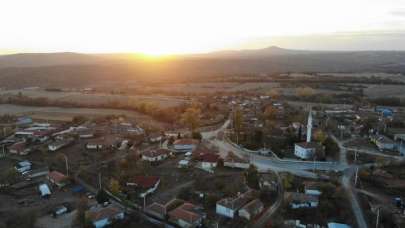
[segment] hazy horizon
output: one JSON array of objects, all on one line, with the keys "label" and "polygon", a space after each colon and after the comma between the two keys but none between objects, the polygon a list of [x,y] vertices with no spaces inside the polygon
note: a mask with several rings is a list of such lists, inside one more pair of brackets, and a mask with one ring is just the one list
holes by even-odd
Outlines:
[{"label": "hazy horizon", "polygon": [[56,1],[49,0],[39,1],[29,1],[15,0],[2,3],[3,12],[0,16],[0,23],[3,35],[0,39],[0,54],[28,52],[68,52],[91,53],[124,53],[169,54],[203,53],[220,50],[262,48],[269,46],[277,46],[288,49],[329,50],[405,50],[405,2],[399,0],[377,1],[356,0],[330,1],[315,0],[309,1],[278,0],[268,1],[189,1],[179,0],[169,1],[120,1],[119,3],[106,1]]}]

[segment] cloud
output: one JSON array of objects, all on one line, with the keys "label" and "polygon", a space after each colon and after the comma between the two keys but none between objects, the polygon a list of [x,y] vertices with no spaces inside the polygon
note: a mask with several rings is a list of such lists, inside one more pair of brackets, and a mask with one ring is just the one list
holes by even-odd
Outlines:
[{"label": "cloud", "polygon": [[405,17],[405,9],[399,9],[397,10],[391,11],[391,15],[397,16],[400,17]]}]

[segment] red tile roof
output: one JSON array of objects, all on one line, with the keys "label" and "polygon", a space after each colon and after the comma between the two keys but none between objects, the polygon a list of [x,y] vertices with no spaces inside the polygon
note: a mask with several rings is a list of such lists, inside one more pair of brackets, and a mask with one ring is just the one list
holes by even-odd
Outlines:
[{"label": "red tile roof", "polygon": [[20,151],[25,149],[26,145],[26,143],[24,142],[19,142],[15,143],[9,147],[9,150],[15,150]]},{"label": "red tile roof", "polygon": [[197,207],[194,205],[190,203],[184,203],[183,205],[173,210],[168,213],[169,215],[170,220],[178,220],[180,219],[189,223],[190,225],[203,217],[201,215],[194,212],[191,210],[195,210]]},{"label": "red tile roof", "polygon": [[142,153],[144,156],[151,157],[157,157],[161,155],[168,154],[170,153],[170,151],[166,149],[156,149],[158,150],[153,149],[151,150],[149,150]]},{"label": "red tile roof", "polygon": [[172,144],[177,145],[191,145],[191,144],[195,145],[199,143],[199,141],[194,139],[179,139],[177,140]]},{"label": "red tile roof", "polygon": [[207,153],[208,154],[203,154],[201,157],[200,155],[201,161],[205,162],[216,163],[218,161],[219,157],[217,154]]},{"label": "red tile roof", "polygon": [[60,182],[61,182],[67,179],[68,177],[61,173],[57,171],[51,171],[50,173],[49,171],[48,177],[49,175],[49,179],[50,179],[57,183]]},{"label": "red tile roof", "polygon": [[111,206],[110,207],[102,208],[99,209],[94,211],[88,211],[87,216],[93,221],[98,221],[107,218],[112,218],[122,212],[121,210],[115,207]]},{"label": "red tile roof", "polygon": [[146,188],[151,188],[155,186],[156,184],[160,179],[158,176],[135,176],[135,177],[131,179],[133,180],[128,182],[128,183],[132,183],[139,187]]}]

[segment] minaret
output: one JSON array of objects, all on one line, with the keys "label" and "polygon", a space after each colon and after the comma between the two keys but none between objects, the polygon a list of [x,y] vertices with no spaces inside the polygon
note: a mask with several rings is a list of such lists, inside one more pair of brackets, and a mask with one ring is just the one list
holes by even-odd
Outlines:
[{"label": "minaret", "polygon": [[312,126],[312,108],[310,108],[308,119],[307,126],[307,139],[306,141],[307,143],[311,142]]}]

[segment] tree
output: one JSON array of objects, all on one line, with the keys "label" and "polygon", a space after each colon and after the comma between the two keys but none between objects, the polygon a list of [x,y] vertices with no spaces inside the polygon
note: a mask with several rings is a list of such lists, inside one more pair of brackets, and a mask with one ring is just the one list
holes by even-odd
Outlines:
[{"label": "tree", "polygon": [[192,132],[192,138],[194,139],[201,140],[202,138],[202,136],[200,132]]},{"label": "tree", "polygon": [[280,97],[280,93],[278,89],[271,89],[268,93],[269,96],[273,99],[278,99]]},{"label": "tree", "polygon": [[200,121],[201,110],[195,107],[189,107],[191,108],[187,108],[185,112],[183,113],[181,117],[181,121],[182,123],[190,128],[191,132],[194,132],[195,129],[199,127]]},{"label": "tree", "polygon": [[75,221],[79,227],[83,228],[87,226],[86,218],[85,213],[88,207],[88,201],[86,197],[81,197],[78,202],[77,204],[77,208],[76,221]]},{"label": "tree", "polygon": [[120,185],[118,181],[116,179],[112,178],[111,178],[109,187],[110,191],[114,194],[116,194],[120,192]]},{"label": "tree", "polygon": [[326,156],[331,157],[336,157],[340,150],[339,147],[335,141],[329,137],[328,137],[324,140],[323,144],[325,147],[325,152]]},{"label": "tree", "polygon": [[103,203],[108,201],[109,199],[109,197],[107,193],[103,190],[99,190],[96,195],[96,199],[99,204],[103,204]]},{"label": "tree", "polygon": [[315,91],[313,91],[315,90],[309,87],[301,87],[303,88],[298,88],[296,91],[296,95],[300,97],[308,97],[313,95]]},{"label": "tree", "polygon": [[319,130],[315,131],[314,135],[314,139],[319,142],[323,144],[327,138],[328,137],[325,132],[321,131],[323,130],[317,129]]},{"label": "tree", "polygon": [[259,183],[260,179],[259,174],[257,169],[254,165],[250,165],[248,169],[245,174],[245,178],[248,186],[251,188],[255,189],[259,189],[260,188]]},{"label": "tree", "polygon": [[277,110],[272,106],[270,105],[266,107],[264,112],[263,115],[265,120],[271,121],[275,119],[276,118]]},{"label": "tree", "polygon": [[234,110],[233,121],[233,126],[234,130],[236,133],[237,138],[241,137],[240,136],[241,131],[243,127],[243,116],[241,110],[238,108],[236,108],[235,112]]},{"label": "tree", "polygon": [[10,168],[3,173],[2,174],[0,178],[0,182],[5,183],[12,184],[18,181],[18,176],[19,176],[17,172],[14,168]]},{"label": "tree", "polygon": [[283,188],[286,190],[288,190],[292,188],[294,184],[293,181],[294,183],[294,176],[290,175],[292,174],[287,174],[282,180]]},{"label": "tree", "polygon": [[190,198],[191,194],[191,188],[187,187],[183,188],[182,188],[178,194],[177,197],[180,199],[187,200],[185,201],[190,200],[191,196]]}]

